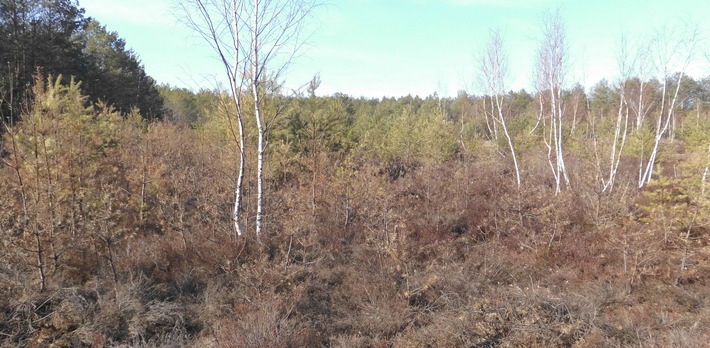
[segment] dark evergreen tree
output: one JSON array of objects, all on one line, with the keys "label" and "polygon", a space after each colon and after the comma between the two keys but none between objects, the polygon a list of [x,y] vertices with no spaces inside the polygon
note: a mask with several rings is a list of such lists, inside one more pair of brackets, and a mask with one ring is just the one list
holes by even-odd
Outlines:
[{"label": "dark evergreen tree", "polygon": [[20,108],[36,73],[47,74],[57,74],[81,76],[82,67],[81,43],[76,35],[82,31],[88,21],[83,17],[84,11],[78,7],[75,1],[65,0],[44,1],[40,0],[0,0],[0,61],[2,65],[0,76],[0,89],[2,97],[2,113],[5,118],[16,119],[20,113]]},{"label": "dark evergreen tree", "polygon": [[84,17],[84,11],[75,0],[0,0],[0,72],[0,112],[5,120],[12,121],[18,119],[35,74],[65,76],[65,84],[72,77],[81,82],[83,93],[89,96],[89,101],[94,102],[101,100],[113,106],[122,113],[129,113],[133,107],[137,107],[145,118],[161,117],[163,110],[163,102],[153,79],[146,74],[135,53],[125,48],[125,43],[116,33],[108,31],[95,20]]},{"label": "dark evergreen tree", "polygon": [[93,101],[102,100],[113,106],[122,113],[127,113],[136,106],[144,117],[151,119],[162,116],[163,108],[163,100],[157,88],[154,80],[146,74],[135,53],[125,48],[125,41],[119,37],[116,32],[110,32],[96,20],[90,19],[82,32],[83,55],[86,65],[86,72],[78,78],[84,82],[84,90]]}]

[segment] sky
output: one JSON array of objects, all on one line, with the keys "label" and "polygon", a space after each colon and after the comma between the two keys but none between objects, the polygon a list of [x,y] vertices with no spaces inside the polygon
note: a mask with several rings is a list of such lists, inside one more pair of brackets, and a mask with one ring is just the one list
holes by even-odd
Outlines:
[{"label": "sky", "polygon": [[[491,30],[501,30],[510,67],[505,86],[510,90],[533,90],[534,56],[541,39],[543,13],[560,8],[566,26],[566,36],[570,54],[565,84],[579,83],[589,88],[603,78],[612,81],[619,76],[616,59],[623,34],[631,44],[647,40],[660,31],[682,30],[688,26],[697,26],[701,39],[695,60],[688,71],[694,77],[710,75],[709,52],[710,21],[704,20],[710,12],[710,1],[704,0],[380,0],[331,0],[313,12],[306,30],[309,38],[282,78],[286,88],[293,89],[306,85],[316,73],[322,79],[317,95],[343,93],[356,97],[396,97],[410,95],[428,96],[436,93],[440,96],[454,96],[460,91],[481,93],[477,82],[478,58],[485,47]],[[79,0],[79,5],[86,9],[86,16],[93,17],[123,38],[139,57],[149,75],[160,83],[195,90],[224,87],[223,70],[213,51],[178,19],[182,16],[174,0]]]}]

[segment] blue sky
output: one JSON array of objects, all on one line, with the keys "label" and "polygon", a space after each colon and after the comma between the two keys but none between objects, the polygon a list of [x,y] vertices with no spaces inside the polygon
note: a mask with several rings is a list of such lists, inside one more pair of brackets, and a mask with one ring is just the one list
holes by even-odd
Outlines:
[{"label": "blue sky", "polygon": [[[476,93],[477,54],[484,48],[491,29],[501,29],[509,62],[508,89],[532,88],[535,52],[541,36],[541,20],[543,12],[560,7],[566,23],[568,44],[570,49],[570,64],[566,82],[570,84],[577,82],[589,87],[604,77],[611,80],[618,76],[616,57],[622,32],[632,43],[644,40],[665,27],[680,27],[688,24],[697,25],[702,36],[696,61],[689,72],[695,76],[710,75],[708,60],[704,54],[710,46],[705,36],[710,34],[710,23],[705,19],[710,13],[710,0],[567,0],[332,0],[314,13],[308,30],[312,33],[307,43],[284,77],[286,86],[292,88],[307,83],[315,73],[320,74],[322,82],[318,95],[324,95],[340,92],[355,96],[372,97],[414,95],[426,96],[436,92],[442,96],[453,96],[460,90]],[[139,56],[149,74],[159,82],[192,89],[215,88],[223,79],[219,64],[211,50],[177,20],[180,13],[175,6],[175,0],[79,0],[87,15],[97,19],[112,31],[116,31]]]}]

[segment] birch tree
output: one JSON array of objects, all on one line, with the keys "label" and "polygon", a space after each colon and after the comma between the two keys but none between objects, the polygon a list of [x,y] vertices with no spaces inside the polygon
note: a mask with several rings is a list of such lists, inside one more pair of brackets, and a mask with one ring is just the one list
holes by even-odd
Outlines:
[{"label": "birch tree", "polygon": [[[543,21],[543,37],[538,50],[538,59],[536,75],[540,106],[540,118],[544,120],[544,114],[547,113],[549,117],[549,133],[544,137],[548,152],[548,161],[556,183],[555,194],[561,193],[561,187],[563,180],[566,187],[569,187],[570,183],[563,156],[563,119],[562,92],[565,71],[567,66],[567,47],[565,33],[564,22],[559,11],[545,14]],[[545,104],[543,94],[548,94],[547,106]]]},{"label": "birch tree", "polygon": [[625,144],[628,131],[629,119],[629,108],[626,97],[627,91],[627,85],[629,78],[629,69],[627,49],[628,49],[625,38],[622,37],[621,48],[620,53],[617,59],[620,71],[620,79],[618,84],[619,94],[619,103],[611,152],[610,157],[610,166],[608,178],[603,184],[602,192],[610,192],[613,190],[616,176]]},{"label": "birch tree", "polygon": [[257,193],[256,234],[258,239],[263,232],[264,200],[264,154],[267,141],[263,110],[267,78],[277,78],[287,67],[299,49],[302,43],[301,33],[307,17],[317,5],[316,0],[182,0],[181,4],[185,14],[186,23],[207,42],[219,58],[229,82],[231,97],[235,112],[229,119],[231,132],[238,145],[240,161],[235,192],[235,201],[232,217],[237,235],[242,235],[241,208],[244,176],[246,159],[244,118],[245,114],[245,98],[251,98],[253,102],[253,113],[257,130]]},{"label": "birch tree", "polygon": [[[643,126],[644,122],[650,111],[655,105],[653,97],[648,93],[654,93],[648,86],[647,81],[650,76],[650,68],[652,64],[650,61],[650,42],[642,42],[639,46],[632,50],[636,52],[633,57],[632,61],[628,62],[628,74],[636,77],[636,81],[630,86],[627,95],[627,102],[635,118],[634,126],[634,130],[637,131]],[[623,54],[631,54],[630,49]]]},{"label": "birch tree", "polygon": [[[657,158],[660,144],[674,121],[676,105],[679,99],[680,87],[686,71],[693,57],[695,48],[700,36],[696,28],[682,33],[675,38],[672,31],[664,30],[658,33],[653,41],[653,58],[661,83],[661,97],[659,109],[655,124],[654,144],[644,170],[640,170],[644,167],[643,158],[640,165],[638,187],[641,188],[651,182],[655,163]],[[677,71],[675,84],[675,88],[668,90],[671,83],[671,75],[673,71]]]},{"label": "birch tree", "polygon": [[520,172],[514,146],[505,121],[504,113],[505,79],[507,75],[507,58],[503,50],[503,38],[498,30],[491,32],[487,47],[480,59],[480,65],[479,67],[482,81],[486,87],[491,96],[492,117],[496,123],[499,123],[507,141],[515,169],[516,182],[519,189],[521,186]]}]

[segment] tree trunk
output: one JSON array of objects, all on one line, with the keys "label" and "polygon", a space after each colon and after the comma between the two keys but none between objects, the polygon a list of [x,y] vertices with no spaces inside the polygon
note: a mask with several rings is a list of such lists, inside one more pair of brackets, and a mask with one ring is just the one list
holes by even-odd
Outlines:
[{"label": "tree trunk", "polygon": [[[245,151],[245,138],[243,122],[243,117],[241,105],[241,90],[242,80],[236,80],[239,73],[240,60],[239,51],[240,44],[239,39],[239,16],[237,0],[232,0],[233,39],[234,53],[234,64],[230,75],[232,91],[232,100],[236,109],[239,138],[238,137],[239,157],[239,167],[236,187],[235,190],[235,203],[233,209],[233,219],[235,230],[239,237],[243,234],[240,215],[241,209],[246,156]],[[227,66],[227,62],[223,59],[225,66]],[[230,121],[230,128],[233,128]]]},{"label": "tree trunk", "polygon": [[[613,189],[616,175],[625,143],[627,133],[629,112],[625,101],[624,94],[625,86],[622,85],[621,90],[619,109],[618,111],[617,120],[611,154],[609,177],[603,188],[602,192],[611,192]],[[622,117],[624,119],[624,123],[623,134],[621,130]],[[622,140],[618,140],[620,136]],[[617,151],[617,146],[618,148],[618,154]]]},{"label": "tree trunk", "polygon": [[46,291],[46,284],[45,267],[43,259],[43,251],[40,233],[35,225],[34,237],[35,235],[35,240],[37,245],[36,256],[36,266],[38,270],[40,282],[40,292]]},{"label": "tree trunk", "polygon": [[259,32],[259,11],[260,0],[254,0],[254,25],[252,35],[252,90],[254,101],[254,109],[258,132],[257,163],[257,200],[256,223],[256,231],[257,239],[260,239],[263,231],[263,206],[264,202],[263,191],[263,173],[264,151],[264,138],[265,134],[260,109],[260,98],[259,83],[262,67],[259,61],[259,48],[258,44]]},{"label": "tree trunk", "polygon": [[518,189],[522,188],[521,187],[521,181],[519,168],[517,158],[511,137],[508,131],[503,114],[502,109],[502,103],[499,96],[496,94],[496,102],[498,109],[498,116],[508,144],[513,160],[516,177],[516,181]]}]

